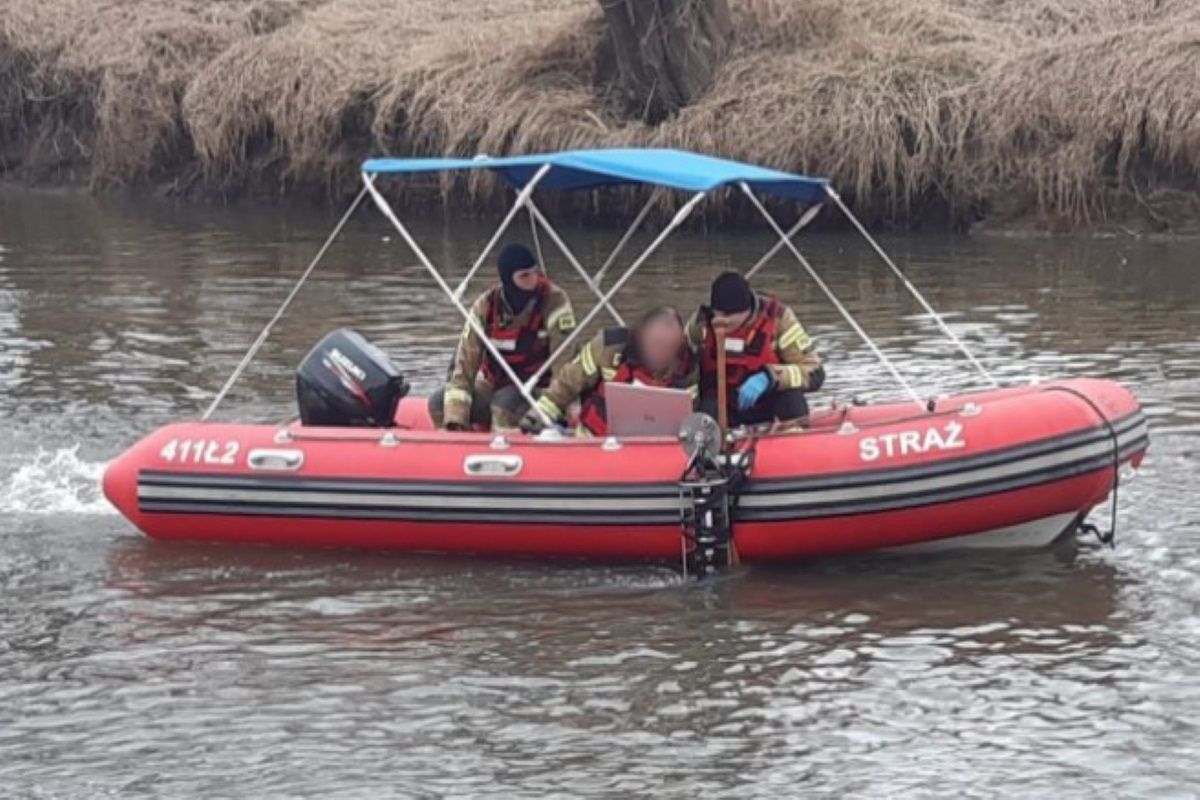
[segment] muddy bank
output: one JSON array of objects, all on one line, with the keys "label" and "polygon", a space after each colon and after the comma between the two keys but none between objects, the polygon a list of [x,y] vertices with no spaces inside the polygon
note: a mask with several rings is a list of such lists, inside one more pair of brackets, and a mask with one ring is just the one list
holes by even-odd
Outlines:
[{"label": "muddy bank", "polygon": [[[736,45],[707,95],[657,126],[629,116],[615,99],[606,64],[604,27],[596,0],[219,0],[0,0],[0,176],[35,183],[78,183],[100,190],[128,188],[204,197],[300,195],[322,201],[352,192],[357,164],[366,154],[475,154],[628,144],[684,147],[831,176],[875,224],[1009,227],[1183,232],[1200,227],[1200,12],[1190,0],[920,0],[902,5],[882,0],[733,0]],[[435,187],[460,199],[498,199],[497,187],[485,179]],[[631,195],[604,211],[621,211],[637,202]],[[729,199],[720,213],[739,213]]]}]

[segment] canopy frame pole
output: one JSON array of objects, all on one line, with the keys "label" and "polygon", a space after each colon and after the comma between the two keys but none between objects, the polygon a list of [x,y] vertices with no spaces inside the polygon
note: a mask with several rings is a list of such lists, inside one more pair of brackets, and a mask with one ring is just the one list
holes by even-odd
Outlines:
[{"label": "canopy frame pole", "polygon": [[[513,204],[495,232],[475,261],[472,266],[454,290],[455,298],[461,300],[470,282],[513,221],[520,210],[525,207],[537,185],[553,167],[549,164],[543,164],[526,185],[519,192]],[[539,263],[543,263],[540,259],[540,246],[538,247]]]},{"label": "canopy frame pole", "polygon": [[[805,228],[816,218],[823,206],[818,202],[805,211],[797,221],[786,233],[786,240],[793,240],[797,234]],[[785,246],[783,240],[777,242],[743,275],[748,281],[752,278]]]},{"label": "canopy frame pole", "polygon": [[744,181],[740,181],[739,186],[776,234],[780,237],[783,246],[789,250],[847,322],[854,330],[915,403],[924,410],[925,404],[921,397],[901,374],[890,360],[860,325],[823,280],[808,260],[804,257],[767,209]]},{"label": "canopy frame pole", "polygon": [[655,189],[639,211],[637,215],[593,277],[594,282],[599,286],[603,278],[618,256],[634,235],[646,218],[660,195],[660,190]]},{"label": "canopy frame pole", "polygon": [[668,224],[619,277],[575,328],[522,388],[524,393],[531,390],[559,356],[571,346],[579,335],[620,290],[645,262],[671,234],[677,228],[688,218],[696,206],[707,196],[707,192],[697,192],[679,209]]},{"label": "canopy frame pole", "polygon": [[[587,286],[597,298],[602,298],[603,294],[598,285],[569,248],[565,242],[530,197],[526,205],[534,224],[535,234],[539,225],[543,228],[563,255],[572,265],[582,278]],[[601,304],[606,308],[618,325],[625,326],[625,322],[619,313],[612,305],[601,300]]]},{"label": "canopy frame pole", "polygon": [[411,234],[398,218],[390,205],[374,185],[375,174],[364,174],[364,182],[365,188],[380,211],[389,221],[405,241],[414,254],[434,279],[439,287],[447,296],[460,314],[531,408],[540,416],[546,425],[552,425],[554,421],[541,409],[532,395],[530,388],[523,383],[483,329],[481,323],[463,304],[460,298],[447,282]]},{"label": "canopy frame pole", "polygon": [[[529,219],[532,241],[534,246],[534,250],[538,263],[545,271],[545,262],[538,232],[538,226],[532,212],[529,212]],[[526,210],[529,211],[528,207]]]},{"label": "canopy frame pole", "polygon": [[317,266],[322,260],[343,229],[365,198],[374,179],[373,175],[356,196],[292,288],[270,320],[268,321],[202,415],[201,421],[209,420],[265,343],[271,331],[283,316]]},{"label": "canopy frame pole", "polygon": [[825,191],[846,217],[868,243],[937,324],[943,332],[957,347],[992,387],[998,388],[1000,384],[997,380],[981,363],[953,331],[944,320],[885,251],[869,233],[857,217],[853,214],[837,192],[831,186],[825,185]]}]

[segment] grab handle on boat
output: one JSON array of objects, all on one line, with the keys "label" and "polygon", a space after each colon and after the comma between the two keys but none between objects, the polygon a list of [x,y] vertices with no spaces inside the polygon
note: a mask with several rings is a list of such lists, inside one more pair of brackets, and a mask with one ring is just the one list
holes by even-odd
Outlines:
[{"label": "grab handle on boat", "polygon": [[518,455],[492,455],[473,455],[467,456],[464,462],[464,470],[466,474],[471,476],[508,477],[517,476],[523,467],[523,458]]},{"label": "grab handle on boat", "polygon": [[247,462],[250,468],[258,470],[285,471],[296,471],[304,464],[304,454],[301,450],[287,449],[261,448],[252,450],[249,454]]}]

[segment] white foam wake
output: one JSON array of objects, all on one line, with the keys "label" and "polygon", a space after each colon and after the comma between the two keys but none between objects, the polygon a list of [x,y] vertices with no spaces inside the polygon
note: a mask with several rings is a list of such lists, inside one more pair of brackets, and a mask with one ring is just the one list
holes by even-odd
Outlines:
[{"label": "white foam wake", "polygon": [[103,496],[100,482],[105,466],[105,462],[91,462],[80,459],[77,446],[52,450],[39,449],[27,463],[20,464],[8,475],[0,475],[0,513],[41,514],[110,514],[116,512]]}]

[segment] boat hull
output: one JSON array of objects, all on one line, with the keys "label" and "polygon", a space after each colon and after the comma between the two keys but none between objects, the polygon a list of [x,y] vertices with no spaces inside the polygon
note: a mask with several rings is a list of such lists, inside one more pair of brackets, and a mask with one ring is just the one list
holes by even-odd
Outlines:
[{"label": "boat hull", "polygon": [[[681,553],[678,480],[686,461],[676,442],[666,439],[549,441],[430,431],[419,402],[407,402],[397,415],[402,427],[390,431],[192,423],[169,425],[145,438],[109,466],[104,479],[105,494],[139,529],[156,538],[274,545],[618,559],[674,559]],[[766,436],[742,446],[751,452],[749,477],[738,495],[734,531],[738,554],[746,561],[779,561],[898,548],[964,546],[1038,546],[1059,536],[1110,493],[1120,464],[1139,464],[1148,444],[1146,424],[1135,397],[1114,382],[1077,380],[956,397],[940,402],[931,413],[903,404],[841,408],[822,413],[805,432]]]}]

